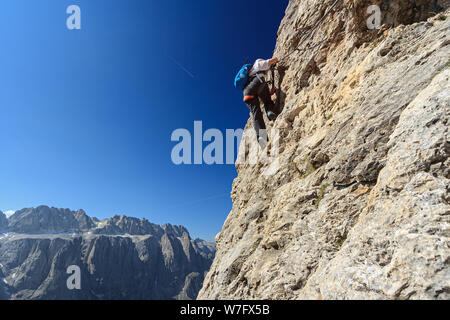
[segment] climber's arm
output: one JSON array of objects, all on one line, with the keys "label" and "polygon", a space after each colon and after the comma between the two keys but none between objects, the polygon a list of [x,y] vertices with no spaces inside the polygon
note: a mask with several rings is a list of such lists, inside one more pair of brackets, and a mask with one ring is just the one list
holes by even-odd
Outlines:
[{"label": "climber's arm", "polygon": [[279,61],[277,57],[270,59],[268,65],[269,63],[269,68],[273,65],[277,63]]},{"label": "climber's arm", "polygon": [[252,70],[252,72],[257,73],[255,72],[265,71],[269,70],[272,65],[278,62],[278,58],[271,58],[273,59],[263,60],[258,61],[253,65]]}]

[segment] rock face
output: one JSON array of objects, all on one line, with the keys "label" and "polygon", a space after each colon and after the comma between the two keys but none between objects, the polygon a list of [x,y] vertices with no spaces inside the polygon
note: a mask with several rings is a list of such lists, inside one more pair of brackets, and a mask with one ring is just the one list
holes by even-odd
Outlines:
[{"label": "rock face", "polygon": [[[91,218],[82,210],[74,212],[67,209],[58,209],[41,206],[18,211],[7,220],[9,226],[0,235],[0,299],[195,299],[201,287],[204,275],[209,268],[215,254],[215,246],[200,239],[192,240],[184,227],[168,225],[162,227],[151,223],[146,220],[120,216],[100,221]],[[81,290],[71,290],[67,289],[68,267],[74,265],[80,268]]]},{"label": "rock face", "polygon": [[[232,191],[233,207],[221,231],[216,237],[217,249],[216,257],[199,294],[200,299],[450,299],[450,208],[449,204],[450,164],[449,108],[450,104],[450,18],[449,1],[391,0],[377,1],[341,0],[314,33],[301,44],[300,49],[280,64],[276,78],[279,88],[276,96],[282,112],[270,126],[279,131],[279,168],[271,175],[263,175],[270,163],[237,164],[238,176],[234,182]],[[305,33],[317,22],[334,0],[291,1],[279,29],[275,56],[282,57],[297,46]],[[367,7],[377,3],[381,9],[381,30],[367,30]]]}]

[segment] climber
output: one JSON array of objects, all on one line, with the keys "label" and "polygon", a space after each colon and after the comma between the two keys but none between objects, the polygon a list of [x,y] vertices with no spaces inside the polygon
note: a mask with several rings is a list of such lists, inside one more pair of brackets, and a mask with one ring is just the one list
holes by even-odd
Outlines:
[{"label": "climber", "polygon": [[265,147],[266,143],[267,135],[265,132],[266,127],[260,105],[259,98],[261,99],[264,105],[268,119],[272,121],[275,120],[279,112],[271,98],[271,93],[267,84],[265,81],[265,73],[274,65],[278,62],[278,58],[274,58],[267,60],[257,59],[253,65],[245,65],[238,75],[235,81],[236,88],[241,88],[236,82],[240,78],[246,79],[241,76],[243,69],[246,77],[247,77],[245,84],[243,86],[244,101],[250,109],[252,115],[254,127],[258,141],[262,149]]}]

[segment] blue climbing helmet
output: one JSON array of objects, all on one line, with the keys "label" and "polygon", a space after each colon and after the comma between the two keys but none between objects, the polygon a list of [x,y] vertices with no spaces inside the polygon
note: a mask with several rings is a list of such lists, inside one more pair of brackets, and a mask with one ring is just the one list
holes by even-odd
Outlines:
[{"label": "blue climbing helmet", "polygon": [[251,69],[252,65],[253,64],[245,64],[239,71],[235,78],[234,83],[235,88],[239,90],[243,91],[248,81],[248,75]]}]

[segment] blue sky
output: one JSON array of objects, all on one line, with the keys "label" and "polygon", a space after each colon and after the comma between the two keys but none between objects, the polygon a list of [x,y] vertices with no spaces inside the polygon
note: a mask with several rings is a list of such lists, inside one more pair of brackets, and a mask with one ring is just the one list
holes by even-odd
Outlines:
[{"label": "blue sky", "polygon": [[[236,73],[247,57],[251,59],[271,57],[276,41],[276,34],[288,1],[251,0],[241,1],[197,0],[191,1],[109,0],[2,0],[0,6],[0,209],[4,211],[44,205],[74,209],[83,208],[89,215],[104,218],[119,214],[146,218],[155,223],[168,223],[186,225],[192,236],[212,240],[221,228],[232,206],[230,197],[231,185],[236,173],[235,165],[173,165],[170,152],[176,143],[170,141],[171,132],[180,127],[193,131],[194,120],[203,120],[204,131],[209,128],[228,129],[243,128],[249,115],[247,107],[241,102],[242,96],[232,85]],[[81,7],[82,30],[67,30],[66,25],[66,8],[73,3]]]}]

